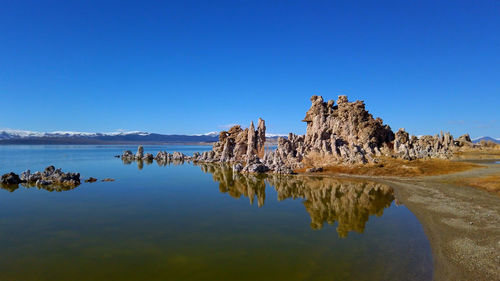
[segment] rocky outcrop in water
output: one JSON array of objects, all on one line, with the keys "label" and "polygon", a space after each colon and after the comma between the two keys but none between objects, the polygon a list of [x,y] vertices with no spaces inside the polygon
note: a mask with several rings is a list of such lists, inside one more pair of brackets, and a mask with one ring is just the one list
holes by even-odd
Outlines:
[{"label": "rocky outcrop in water", "polygon": [[16,185],[20,183],[22,183],[22,181],[18,175],[12,172],[2,175],[1,179],[1,183],[3,184],[12,185]]},{"label": "rocky outcrop in water", "polygon": [[124,160],[135,160],[135,155],[129,150],[126,151],[122,153],[124,154],[121,155],[121,159]]},{"label": "rocky outcrop in water", "polygon": [[7,174],[4,174],[1,179],[1,183],[5,185],[13,185],[24,184],[40,186],[56,185],[75,186],[80,185],[80,173],[74,173],[70,172],[64,173],[61,169],[57,169],[53,166],[49,166],[42,172],[36,171],[38,172],[33,173],[29,170],[24,171],[20,176],[12,172]]},{"label": "rocky outcrop in water", "polygon": [[143,160],[147,161],[151,161],[155,158],[154,157],[152,154],[148,153],[144,154],[144,149],[142,145],[139,145],[137,151],[135,155],[129,150],[125,151],[121,156],[121,159],[125,161]]},{"label": "rocky outcrop in water", "polygon": [[136,151],[135,158],[138,159],[142,159],[143,157],[143,151],[144,153],[143,147],[141,144],[138,148],[137,153]]},{"label": "rocky outcrop in water", "polygon": [[[366,109],[363,101],[350,102],[346,96],[339,96],[337,101],[330,100],[325,102],[321,96],[311,96],[311,105],[303,120],[307,124],[306,135],[289,134],[287,138],[279,138],[277,149],[273,151],[265,151],[265,134],[266,128],[264,120],[259,118],[256,130],[253,121],[249,128],[244,129],[239,125],[234,126],[227,131],[222,131],[219,136],[219,141],[214,144],[211,151],[196,153],[191,157],[181,154],[161,152],[154,158],[158,161],[170,161],[174,160],[212,163],[216,162],[232,164],[234,172],[253,173],[264,173],[270,171],[277,174],[291,174],[296,169],[309,165],[316,171],[323,166],[334,165],[354,165],[379,162],[380,157],[390,157],[408,160],[427,158],[449,158],[454,152],[462,147],[474,147],[468,134],[454,140],[452,134],[444,133],[434,136],[411,136],[402,128],[396,134],[379,118],[374,118]],[[143,156],[142,145],[134,156],[129,150],[122,155],[122,159],[133,159],[138,160],[146,157],[150,159],[151,155]]]},{"label": "rocky outcrop in water", "polygon": [[239,162],[249,164],[258,164],[258,159],[264,156],[265,149],[265,134],[266,128],[264,119],[259,118],[256,131],[253,121],[248,129],[242,129],[240,125],[235,125],[227,131],[220,132],[219,137],[219,141],[214,144],[212,150],[201,154],[194,155],[192,161],[213,162]]}]

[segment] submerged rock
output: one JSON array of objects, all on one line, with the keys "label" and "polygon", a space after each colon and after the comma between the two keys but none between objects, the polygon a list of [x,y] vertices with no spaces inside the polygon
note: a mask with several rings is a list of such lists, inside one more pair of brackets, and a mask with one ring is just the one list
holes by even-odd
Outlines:
[{"label": "submerged rock", "polygon": [[84,181],[87,183],[92,183],[97,181],[97,179],[92,177],[90,177]]}]

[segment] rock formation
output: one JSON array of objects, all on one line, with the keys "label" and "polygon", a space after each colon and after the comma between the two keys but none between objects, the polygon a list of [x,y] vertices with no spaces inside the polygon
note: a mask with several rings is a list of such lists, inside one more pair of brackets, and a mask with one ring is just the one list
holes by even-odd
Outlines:
[{"label": "rock formation", "polygon": [[10,185],[16,185],[22,182],[22,181],[18,175],[12,172],[2,175],[1,179],[1,183],[3,184]]},{"label": "rock formation", "polygon": [[238,162],[250,164],[256,164],[260,158],[264,156],[265,138],[265,132],[266,130],[265,121],[260,118],[259,119],[256,131],[255,129],[253,121],[248,129],[242,129],[240,125],[235,125],[227,131],[220,132],[219,137],[219,141],[214,144],[212,150],[193,157],[193,161],[214,162]]},{"label": "rock formation", "polygon": [[143,157],[143,151],[144,153],[143,147],[141,144],[138,148],[138,149],[135,156],[136,159],[142,159]]},{"label": "rock formation", "polygon": [[[333,164],[360,164],[376,162],[378,157],[382,156],[400,158],[408,160],[427,158],[449,158],[455,150],[461,147],[473,145],[468,135],[464,135],[455,141],[449,133],[433,136],[423,136],[418,138],[410,135],[401,128],[395,135],[388,125],[384,125],[382,119],[373,117],[366,109],[363,101],[349,102],[346,96],[339,96],[336,106],[333,100],[324,103],[322,96],[313,96],[311,100],[312,104],[303,121],[307,123],[306,135],[300,136],[289,134],[287,139],[282,138],[278,139],[278,148],[264,157],[264,162],[270,169],[278,172],[287,168],[294,169],[302,167],[304,158],[314,155],[327,159]],[[315,163],[320,166],[328,163]]]},{"label": "rock formation", "polygon": [[388,144],[394,140],[394,134],[388,125],[384,125],[382,119],[373,117],[366,109],[363,101],[349,102],[346,96],[339,96],[336,104],[332,99],[325,103],[321,96],[311,96],[312,104],[303,121],[307,123],[306,135],[302,136],[289,135],[288,139],[278,139],[278,150],[266,157],[266,164],[275,165],[281,162],[292,168],[300,167],[304,157],[311,153],[316,153],[322,156],[329,156],[334,162],[351,164],[373,162],[375,156],[380,156],[384,151],[388,151]]},{"label": "rock formation", "polygon": [[[382,157],[390,157],[410,160],[426,158],[449,158],[454,152],[462,147],[473,147],[470,137],[466,135],[462,136],[456,140],[448,133],[444,133],[434,136],[411,137],[404,129],[400,129],[396,134],[379,118],[374,118],[366,109],[363,101],[350,102],[346,96],[339,96],[336,103],[332,100],[325,102],[322,97],[314,95],[310,99],[312,103],[303,120],[307,124],[306,135],[289,134],[287,138],[279,138],[277,149],[273,151],[265,151],[266,131],[265,121],[259,118],[256,130],[253,121],[247,129],[242,129],[240,125],[234,126],[227,131],[220,132],[219,141],[214,144],[211,151],[196,153],[191,157],[177,153],[170,154],[166,152],[161,152],[156,155],[155,160],[166,162],[174,160],[212,163],[217,162],[232,164],[234,172],[261,173],[271,171],[277,174],[291,174],[295,169],[305,167],[305,161],[312,163],[312,171],[318,171],[322,166],[333,165],[350,165],[372,163],[376,162]],[[152,155],[143,156],[143,149],[141,145],[134,156],[131,151],[124,152],[121,158],[125,161],[151,159]]]},{"label": "rock formation", "polygon": [[42,172],[36,171],[38,172],[33,173],[29,170],[24,171],[20,176],[12,172],[7,174],[4,174],[1,179],[1,183],[5,185],[13,185],[24,184],[40,186],[57,185],[76,186],[80,184],[80,173],[62,172],[62,169],[57,169],[53,166],[49,166]]},{"label": "rock formation", "polygon": [[394,143],[394,152],[396,157],[407,160],[411,160],[425,158],[448,158],[452,155],[452,151],[455,146],[455,143],[452,136],[448,133],[446,133],[434,136],[422,136],[418,138],[414,136],[410,136],[404,129],[400,129],[395,135],[396,135]]}]

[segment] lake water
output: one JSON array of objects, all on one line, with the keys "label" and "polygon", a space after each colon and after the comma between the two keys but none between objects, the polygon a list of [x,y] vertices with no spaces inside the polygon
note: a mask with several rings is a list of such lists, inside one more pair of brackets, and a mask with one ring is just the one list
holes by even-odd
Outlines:
[{"label": "lake water", "polygon": [[[127,149],[135,151],[134,146],[0,146],[0,173],[21,172],[26,169],[40,170],[49,165],[80,173],[82,177],[113,178],[114,182],[83,183],[74,189],[56,191],[23,187],[0,190],[0,280],[428,280],[432,279],[432,263],[431,248],[419,222],[407,208],[397,204],[390,186],[367,181],[297,176],[252,176],[234,175],[230,169],[214,165],[173,164],[167,165],[131,163],[126,165],[114,156]],[[155,154],[160,150],[181,151],[187,154],[211,149],[207,146],[145,146],[145,151]]]}]

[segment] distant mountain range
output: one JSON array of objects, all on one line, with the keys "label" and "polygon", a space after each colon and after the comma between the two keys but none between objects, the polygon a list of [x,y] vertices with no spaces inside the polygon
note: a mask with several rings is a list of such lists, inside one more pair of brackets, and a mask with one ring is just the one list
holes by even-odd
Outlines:
[{"label": "distant mountain range", "polygon": [[[169,135],[136,131],[128,132],[95,133],[81,132],[68,132],[64,131],[48,132],[38,132],[18,130],[0,130],[0,144],[173,144],[186,143],[190,144],[203,143],[210,143],[218,141],[219,132],[212,132],[204,134],[190,135],[183,135],[173,134]],[[280,135],[268,134],[268,138],[275,139]]]},{"label": "distant mountain range", "polygon": [[480,137],[478,138],[472,139],[473,143],[478,143],[482,141],[482,140],[486,141],[490,141],[492,142],[499,143],[500,145],[500,138],[494,138],[486,136],[482,136],[484,137]]}]

